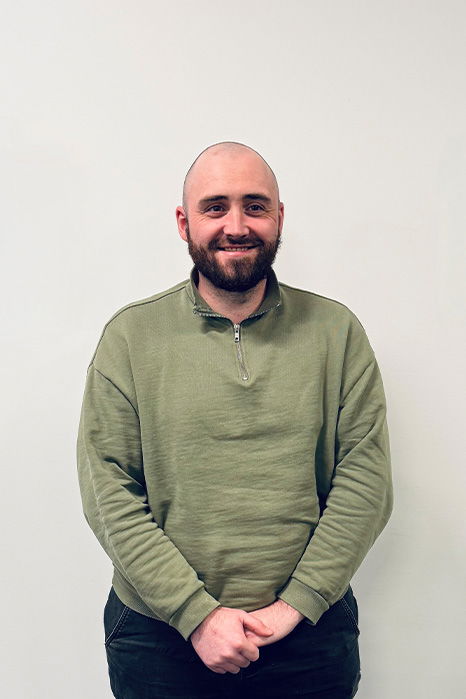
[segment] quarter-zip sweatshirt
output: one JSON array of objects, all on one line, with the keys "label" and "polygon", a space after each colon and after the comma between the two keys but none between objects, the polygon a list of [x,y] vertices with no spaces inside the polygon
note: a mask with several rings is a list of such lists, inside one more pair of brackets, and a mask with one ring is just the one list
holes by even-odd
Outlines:
[{"label": "quarter-zip sweatshirt", "polygon": [[211,309],[199,295],[194,271],[191,278],[164,292],[123,307],[106,324],[88,369],[78,436],[78,471],[85,517],[114,565],[113,585],[122,602],[134,610],[174,626],[186,640],[199,623],[218,605],[253,611],[281,598],[314,622],[345,593],[352,576],[390,516],[392,500],[389,446],[383,385],[376,359],[361,323],[347,307],[336,301],[277,282],[274,272],[269,275],[265,297],[258,311],[237,325]]}]

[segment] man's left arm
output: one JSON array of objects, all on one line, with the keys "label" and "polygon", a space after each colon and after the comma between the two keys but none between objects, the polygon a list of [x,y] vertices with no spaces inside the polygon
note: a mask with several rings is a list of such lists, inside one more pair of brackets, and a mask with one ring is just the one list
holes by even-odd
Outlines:
[{"label": "man's left arm", "polygon": [[306,616],[314,625],[326,610],[344,595],[352,577],[389,518],[392,507],[392,492],[389,444],[384,390],[380,373],[374,354],[364,331],[357,318],[353,315],[353,323],[348,336],[341,386],[341,395],[335,434],[335,463],[330,493],[318,524],[301,558],[286,585],[279,593],[276,602],[253,613],[274,630],[274,635],[261,642],[272,643],[286,635]]}]

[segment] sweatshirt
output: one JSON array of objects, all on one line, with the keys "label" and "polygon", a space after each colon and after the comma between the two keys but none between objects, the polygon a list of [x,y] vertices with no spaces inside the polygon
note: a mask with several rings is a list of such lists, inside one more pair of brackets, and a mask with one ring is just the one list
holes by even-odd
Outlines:
[{"label": "sweatshirt", "polygon": [[121,308],[106,324],[88,369],[78,436],[78,472],[85,518],[114,565],[113,586],[121,601],[133,610],[172,625],[185,639],[218,605],[252,611],[282,599],[315,624],[326,610],[345,594],[352,576],[389,518],[392,502],[389,447],[384,389],[374,353],[359,319],[340,302],[278,282],[273,272],[268,276],[265,298],[257,311],[238,325],[212,310],[198,294],[195,269],[190,278],[168,290]]}]

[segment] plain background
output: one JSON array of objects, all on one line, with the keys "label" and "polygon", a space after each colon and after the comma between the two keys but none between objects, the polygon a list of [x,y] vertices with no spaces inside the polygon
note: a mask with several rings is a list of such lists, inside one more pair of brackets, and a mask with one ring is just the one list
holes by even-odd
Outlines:
[{"label": "plain background", "polygon": [[75,441],[86,369],[105,321],[122,305],[169,287],[189,275],[190,261],[176,230],[174,214],[186,169],[201,149],[224,138],[245,142],[260,151],[276,171],[286,209],[284,243],[275,267],[281,280],[342,301],[360,317],[377,355],[387,394],[397,504],[391,521],[353,581],[360,608],[362,666],[361,699],[456,699],[464,696],[465,607],[464,518],[464,290],[461,274],[464,264],[465,109],[466,7],[463,1],[327,1],[163,2],[108,0],[21,0],[3,4],[0,49],[2,360],[2,597],[1,634],[2,694],[10,699],[109,699],[103,643],[102,614],[112,569],[82,516],[75,466]]}]

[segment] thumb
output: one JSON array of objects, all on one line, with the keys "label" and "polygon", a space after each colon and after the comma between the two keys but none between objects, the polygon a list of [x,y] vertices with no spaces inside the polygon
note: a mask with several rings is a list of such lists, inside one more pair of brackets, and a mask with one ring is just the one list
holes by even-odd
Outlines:
[{"label": "thumb", "polygon": [[272,630],[267,626],[258,618],[253,616],[252,614],[247,613],[243,618],[243,626],[258,635],[263,636],[269,636],[273,634],[273,630]]}]

